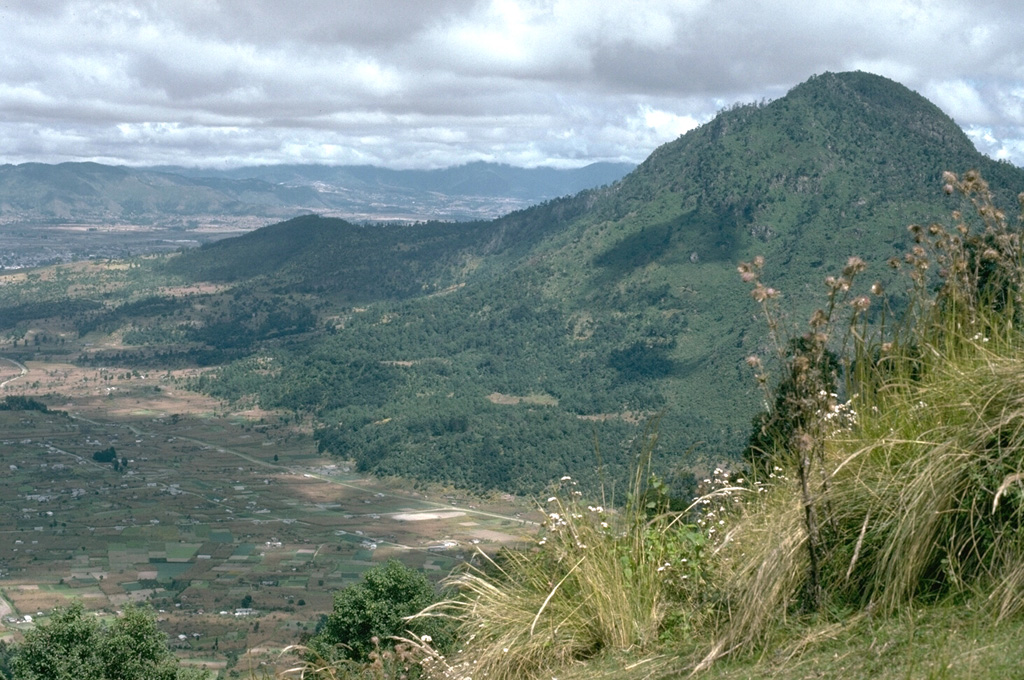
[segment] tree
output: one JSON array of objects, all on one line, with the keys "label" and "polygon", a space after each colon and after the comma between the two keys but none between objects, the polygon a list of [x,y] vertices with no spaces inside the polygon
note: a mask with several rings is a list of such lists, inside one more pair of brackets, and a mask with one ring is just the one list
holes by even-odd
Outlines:
[{"label": "tree", "polygon": [[97,451],[92,454],[92,458],[97,462],[106,463],[116,461],[117,456],[115,447],[111,446],[106,449]]},{"label": "tree", "polygon": [[109,680],[175,680],[178,676],[177,662],[167,647],[165,636],[158,628],[151,612],[137,607],[130,607],[107,630],[101,649],[104,667],[104,679]]},{"label": "tree", "polygon": [[808,430],[821,416],[821,395],[830,396],[836,394],[842,368],[837,354],[826,347],[818,345],[811,335],[792,338],[787,346],[783,377],[775,388],[773,409],[754,416],[752,432],[742,456],[758,479],[766,480],[774,467],[788,457],[795,458],[794,437]]},{"label": "tree", "polygon": [[13,680],[201,680],[208,676],[198,669],[182,670],[166,645],[165,635],[157,628],[152,610],[131,606],[108,628],[102,627],[95,618],[86,615],[82,603],[77,601],[66,607],[55,609],[49,621],[26,633],[24,642],[16,647],[12,664]]},{"label": "tree", "polygon": [[18,646],[12,665],[15,680],[103,680],[103,664],[100,654],[100,626],[94,618],[85,616],[81,602],[75,602],[67,607],[55,609],[48,623],[41,624],[26,634],[24,642]]},{"label": "tree", "polygon": [[408,631],[416,635],[430,635],[436,647],[444,648],[451,636],[441,619],[426,618],[409,621],[405,620],[436,601],[435,589],[422,574],[393,559],[364,573],[362,581],[335,593],[332,613],[323,621],[309,646],[314,653],[325,659],[331,659],[339,656],[365,662],[378,644],[382,647],[393,646],[392,636],[404,636]]}]

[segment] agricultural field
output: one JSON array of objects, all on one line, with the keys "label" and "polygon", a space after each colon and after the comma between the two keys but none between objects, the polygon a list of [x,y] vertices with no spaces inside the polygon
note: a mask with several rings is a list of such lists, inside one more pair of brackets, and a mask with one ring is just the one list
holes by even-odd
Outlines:
[{"label": "agricultural field", "polygon": [[[29,359],[0,361],[0,396],[29,395],[47,404],[51,411],[0,411],[0,635],[16,636],[53,607],[77,598],[99,615],[111,614],[132,600],[152,603],[180,656],[213,669],[278,662],[280,650],[312,632],[320,616],[331,609],[333,592],[357,580],[366,569],[393,556],[437,579],[480,550],[492,551],[530,535],[537,517],[527,502],[507,496],[483,499],[438,489],[414,489],[400,481],[375,479],[356,473],[351,464],[319,454],[305,426],[266,412],[230,413],[219,403],[180,389],[182,374],[171,372],[150,375],[123,369],[82,367]],[[93,454],[111,449],[116,453],[113,462],[98,462]]]}]

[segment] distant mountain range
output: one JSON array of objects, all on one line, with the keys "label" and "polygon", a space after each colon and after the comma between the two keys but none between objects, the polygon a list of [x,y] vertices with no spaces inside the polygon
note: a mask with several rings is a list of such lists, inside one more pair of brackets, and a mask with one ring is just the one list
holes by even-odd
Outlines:
[{"label": "distant mountain range", "polygon": [[253,217],[285,219],[309,212],[361,221],[397,220],[406,221],[487,219],[537,203],[616,181],[635,167],[629,164],[599,163],[576,169],[524,168],[481,162],[441,170],[391,170],[369,166],[288,165],[253,167],[219,171],[179,167],[133,168],[86,163],[0,165],[0,223],[36,223],[200,225],[204,222]]}]

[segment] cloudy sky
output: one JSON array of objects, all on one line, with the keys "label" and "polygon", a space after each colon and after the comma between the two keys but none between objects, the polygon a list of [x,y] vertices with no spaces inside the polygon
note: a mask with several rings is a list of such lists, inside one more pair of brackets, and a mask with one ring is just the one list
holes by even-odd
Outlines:
[{"label": "cloudy sky", "polygon": [[655,147],[704,122],[730,103],[776,98],[817,72],[861,69],[894,78],[931,99],[963,126],[983,152],[1024,166],[1024,13],[1018,0],[775,0],[6,0],[0,0],[0,163],[84,160],[132,165],[173,164],[221,167],[282,162],[383,165],[398,168],[428,168],[485,160],[521,165],[575,166],[601,160],[641,162]]}]

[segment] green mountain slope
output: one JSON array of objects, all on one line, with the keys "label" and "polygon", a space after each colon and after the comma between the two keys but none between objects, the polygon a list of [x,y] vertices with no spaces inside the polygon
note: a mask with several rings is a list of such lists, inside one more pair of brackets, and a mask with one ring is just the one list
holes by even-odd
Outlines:
[{"label": "green mountain slope", "polygon": [[[480,485],[534,489],[565,473],[595,478],[594,434],[602,445],[602,461],[614,477],[629,465],[620,452],[638,421],[660,411],[665,464],[691,449],[689,464],[732,458],[741,449],[758,402],[745,356],[766,351],[764,331],[735,268],[738,262],[763,253],[770,281],[782,291],[798,326],[824,291],[820,282],[854,254],[868,260],[876,277],[885,277],[884,260],[905,250],[908,223],[941,219],[952,206],[938,189],[942,170],[979,168],[1004,198],[1024,187],[1024,171],[980,156],[954,122],[924,98],[889,80],[861,72],[817,76],[771,104],[734,107],[707,124],[666,145],[618,184],[471,227],[451,241],[463,266],[424,270],[419,287],[437,291],[465,284],[447,295],[397,301],[383,290],[377,306],[347,318],[344,329],[279,358],[282,374],[309,377],[256,388],[263,403],[317,412],[325,448],[357,459],[365,469]],[[228,396],[251,388],[252,367],[234,365],[204,387]],[[379,262],[379,276],[409,265],[396,256],[391,265]],[[444,225],[431,225],[427,232],[443,240]]]},{"label": "green mountain slope", "polygon": [[278,288],[302,291],[329,291],[354,303],[390,298],[402,298],[421,293],[463,248],[474,245],[482,235],[476,223],[432,223],[414,226],[358,226],[342,220],[309,215],[260,229],[237,238],[211,243],[168,262],[169,272],[191,280],[228,281],[259,278]]},{"label": "green mountain slope", "polygon": [[[943,219],[956,204],[940,192],[941,171],[978,168],[1008,204],[1024,186],[1024,170],[980,156],[953,121],[925,99],[892,81],[862,72],[818,75],[770,104],[734,107],[657,151],[631,174],[617,183],[488,221],[456,225],[430,223],[402,229],[357,227],[335,220],[303,218],[181,255],[167,265],[166,275],[178,282],[212,280],[233,286],[227,293],[133,323],[135,337],[155,338],[140,326],[163,327],[187,352],[244,357],[201,379],[196,386],[222,397],[257,400],[266,407],[314,414],[322,448],[357,460],[363,470],[529,492],[567,473],[589,482],[622,479],[630,464],[629,443],[645,419],[661,411],[661,471],[679,466],[678,485],[710,463],[738,457],[759,401],[745,356],[768,353],[763,325],[736,268],[737,263],[764,254],[766,280],[781,291],[794,328],[801,328],[824,292],[822,281],[854,254],[869,262],[868,278],[886,278],[885,260],[907,248],[907,224]],[[247,328],[243,334],[227,332],[234,324]],[[106,328],[120,323],[107,312]],[[228,342],[233,353],[216,354]]]},{"label": "green mountain slope", "polygon": [[594,336],[612,346],[608,353],[627,351],[665,369],[656,381],[670,415],[662,421],[665,427],[679,417],[700,423],[701,437],[670,443],[679,451],[703,441],[719,456],[734,452],[746,434],[756,400],[745,356],[767,350],[763,324],[751,318],[756,309],[734,271],[737,263],[764,254],[769,282],[782,291],[794,325],[805,324],[813,303],[823,300],[823,277],[836,272],[850,255],[859,255],[871,264],[870,277],[886,278],[885,260],[907,248],[907,224],[945,218],[953,204],[940,193],[940,176],[943,169],[979,168],[1008,204],[1024,185],[1021,169],[980,156],[954,122],[925,99],[890,80],[864,73],[824,74],[797,87],[784,98],[764,106],[744,106],[725,111],[708,124],[663,147],[598,201],[592,210],[551,241],[531,269],[540,275],[547,299],[560,300],[569,320],[585,320]]},{"label": "green mountain slope", "polygon": [[245,235],[204,245],[167,262],[167,272],[186,280],[259,283],[277,290],[316,292],[341,301],[361,303],[431,294],[485,273],[503,270],[531,252],[536,245],[588,211],[599,194],[599,189],[557,199],[491,221],[451,222],[429,222],[420,224],[356,225],[341,219],[308,215],[256,230]]}]

